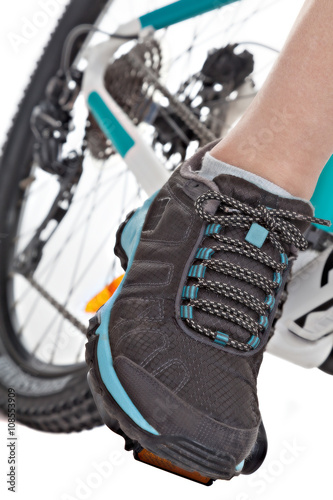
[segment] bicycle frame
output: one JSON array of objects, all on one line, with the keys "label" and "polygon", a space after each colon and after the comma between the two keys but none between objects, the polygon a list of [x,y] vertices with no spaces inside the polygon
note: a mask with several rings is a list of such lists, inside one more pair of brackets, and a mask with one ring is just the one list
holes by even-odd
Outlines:
[{"label": "bicycle frame", "polygon": [[[139,183],[149,196],[159,189],[167,181],[169,174],[148,144],[144,141],[136,127],[107,91],[104,85],[104,74],[116,50],[124,43],[123,39],[113,38],[90,49],[84,54],[88,61],[83,80],[82,88],[88,106],[101,129],[127,164]],[[241,0],[180,0],[131,21],[119,27],[115,34],[136,37],[140,36],[144,37],[145,33],[160,29],[204,13],[236,2]],[[311,367],[318,366],[325,360],[333,346],[333,335],[320,338],[306,339],[291,333],[287,326],[282,324],[280,333],[273,336],[273,343],[269,343],[267,350],[285,359],[305,367]],[[318,217],[333,219],[333,204],[330,199],[330,190],[333,185],[333,156],[323,171],[312,200]],[[327,231],[333,232],[333,228],[328,228]]]}]

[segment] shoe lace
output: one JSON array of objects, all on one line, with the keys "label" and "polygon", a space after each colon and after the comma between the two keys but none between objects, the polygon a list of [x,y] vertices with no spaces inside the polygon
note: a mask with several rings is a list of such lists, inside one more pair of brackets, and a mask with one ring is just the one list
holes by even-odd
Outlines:
[{"label": "shoe lace", "polygon": [[[274,308],[276,294],[283,281],[282,276],[288,265],[288,258],[283,244],[292,245],[300,250],[305,250],[309,244],[301,232],[291,221],[301,221],[310,222],[330,227],[330,222],[325,220],[282,209],[275,209],[259,205],[255,207],[215,191],[209,191],[198,197],[195,203],[195,210],[200,217],[208,223],[204,236],[215,239],[213,246],[199,248],[195,256],[202,263],[191,266],[188,276],[197,280],[195,286],[184,286],[182,299],[188,301],[181,308],[181,316],[192,329],[210,338],[220,345],[226,345],[242,351],[249,351],[258,347],[260,343],[259,335],[264,333],[268,327],[268,315]],[[231,338],[228,334],[202,326],[193,319],[193,308],[217,316],[242,327],[251,334],[247,343]],[[218,251],[230,252],[248,257],[271,268],[273,272],[273,279],[269,279],[261,274],[234,263],[211,257]],[[266,293],[265,301],[260,300],[252,294],[233,285],[205,279],[205,272],[207,268],[222,274],[256,286]],[[255,321],[249,314],[229,305],[198,297],[199,288],[204,288],[248,307],[259,315],[259,320]],[[220,234],[221,227],[230,227],[248,230],[245,240],[241,241]],[[280,263],[260,248],[267,239],[280,253]],[[217,200],[219,204],[218,214],[212,214],[205,211],[204,204],[210,200]]]}]

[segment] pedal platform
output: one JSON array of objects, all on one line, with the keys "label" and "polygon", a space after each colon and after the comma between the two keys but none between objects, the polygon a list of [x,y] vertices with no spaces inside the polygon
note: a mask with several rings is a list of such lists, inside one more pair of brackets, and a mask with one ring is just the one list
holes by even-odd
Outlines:
[{"label": "pedal platform", "polygon": [[165,471],[196,482],[206,486],[210,486],[214,481],[213,479],[203,476],[200,473],[188,471],[177,466],[173,464],[168,460],[160,457],[151,452],[143,448],[139,451],[133,451],[134,458],[138,461],[147,464]]}]

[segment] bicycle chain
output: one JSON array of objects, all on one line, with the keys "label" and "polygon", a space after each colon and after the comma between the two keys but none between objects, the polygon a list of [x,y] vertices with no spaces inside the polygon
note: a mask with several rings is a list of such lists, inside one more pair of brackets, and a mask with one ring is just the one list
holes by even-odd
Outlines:
[{"label": "bicycle chain", "polygon": [[34,288],[39,292],[41,296],[47,300],[61,315],[75,327],[85,335],[87,331],[87,327],[82,323],[74,316],[62,305],[53,297],[40,285],[37,282],[32,276],[24,276],[29,282],[32,286]]}]

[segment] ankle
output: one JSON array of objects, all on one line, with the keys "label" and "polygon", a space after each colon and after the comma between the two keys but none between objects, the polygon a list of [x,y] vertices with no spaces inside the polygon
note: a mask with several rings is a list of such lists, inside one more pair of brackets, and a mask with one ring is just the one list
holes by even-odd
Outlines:
[{"label": "ankle", "polygon": [[310,200],[315,189],[318,179],[311,170],[308,175],[305,172],[304,166],[298,165],[294,163],[290,163],[287,157],[282,161],[271,156],[257,155],[254,159],[239,151],[235,148],[228,145],[222,141],[210,151],[210,155],[214,158],[221,161],[250,172],[267,180],[278,186],[289,193],[293,196],[305,199]]}]

